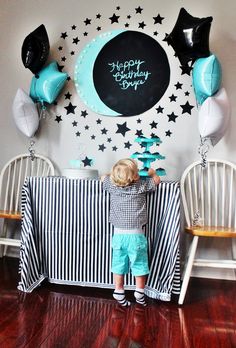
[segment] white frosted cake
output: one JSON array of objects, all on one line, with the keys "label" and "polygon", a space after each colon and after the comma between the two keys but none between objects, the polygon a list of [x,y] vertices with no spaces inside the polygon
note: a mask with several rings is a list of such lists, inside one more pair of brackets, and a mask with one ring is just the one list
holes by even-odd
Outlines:
[{"label": "white frosted cake", "polygon": [[94,169],[76,168],[64,168],[62,171],[62,175],[68,178],[79,179],[98,179],[99,177],[98,170]]}]

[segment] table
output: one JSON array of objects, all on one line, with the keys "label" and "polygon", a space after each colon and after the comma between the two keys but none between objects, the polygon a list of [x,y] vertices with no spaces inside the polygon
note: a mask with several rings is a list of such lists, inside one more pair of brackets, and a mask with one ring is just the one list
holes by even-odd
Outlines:
[{"label": "table", "polygon": [[[114,288],[113,277],[111,271],[111,239],[114,227],[108,222],[109,210],[109,194],[103,190],[101,180],[88,180],[70,179],[62,177],[27,177],[22,189],[22,215],[20,261],[19,267],[20,277],[18,289],[24,292],[32,292],[45,279],[53,283],[108,288]],[[178,182],[161,182],[156,191],[147,194],[147,202],[149,221],[145,229],[145,233],[148,239],[148,246],[150,269],[150,273],[147,280],[146,291],[147,296],[169,302],[172,294],[179,294],[180,290],[179,230],[180,226],[180,192]],[[135,284],[134,278],[130,272],[125,278],[125,289],[135,289]]]}]

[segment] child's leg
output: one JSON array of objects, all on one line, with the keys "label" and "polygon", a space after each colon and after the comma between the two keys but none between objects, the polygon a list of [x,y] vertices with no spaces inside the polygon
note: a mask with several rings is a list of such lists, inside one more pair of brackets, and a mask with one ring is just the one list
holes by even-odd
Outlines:
[{"label": "child's leg", "polygon": [[125,307],[130,306],[130,302],[126,300],[124,289],[124,275],[116,274],[114,274],[115,288],[115,292],[114,290],[113,296],[118,302],[120,305]]},{"label": "child's leg", "polygon": [[146,276],[144,275],[142,276],[137,276],[135,277],[136,283],[136,288],[134,294],[137,303],[142,305],[144,306],[148,305],[147,304],[145,300],[145,296],[144,291],[146,280]]}]

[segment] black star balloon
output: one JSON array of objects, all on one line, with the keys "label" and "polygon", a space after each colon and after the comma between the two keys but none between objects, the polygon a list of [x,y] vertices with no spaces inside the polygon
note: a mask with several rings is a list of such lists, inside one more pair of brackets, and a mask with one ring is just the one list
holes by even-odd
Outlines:
[{"label": "black star balloon", "polygon": [[47,32],[45,27],[42,23],[41,25],[28,35],[24,40],[22,47],[21,53],[22,61],[25,67],[29,69],[32,73],[36,74],[44,65],[46,63],[48,56],[50,47]]},{"label": "black star balloon", "polygon": [[171,33],[166,38],[167,43],[171,45],[175,51],[182,65],[186,65],[189,60],[195,61],[197,58],[209,56],[209,35],[211,24],[213,17],[208,17],[202,18],[194,17],[187,12],[184,8],[181,8],[175,25]]}]

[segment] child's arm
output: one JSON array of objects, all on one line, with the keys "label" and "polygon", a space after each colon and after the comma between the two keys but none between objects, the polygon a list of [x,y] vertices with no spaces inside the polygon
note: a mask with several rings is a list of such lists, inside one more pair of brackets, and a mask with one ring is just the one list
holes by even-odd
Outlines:
[{"label": "child's arm", "polygon": [[155,185],[158,185],[161,181],[160,177],[156,174],[156,172],[153,168],[149,168],[148,173],[151,178],[153,178]]}]

